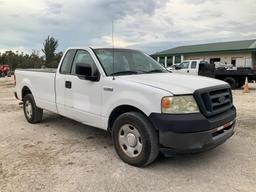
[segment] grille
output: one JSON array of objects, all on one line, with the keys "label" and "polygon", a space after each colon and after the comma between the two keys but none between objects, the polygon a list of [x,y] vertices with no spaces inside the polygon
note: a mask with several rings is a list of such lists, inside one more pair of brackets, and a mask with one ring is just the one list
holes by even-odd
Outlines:
[{"label": "grille", "polygon": [[219,86],[208,88],[202,89],[195,91],[194,95],[197,102],[199,106],[200,110],[206,117],[210,117],[224,112],[228,110],[233,107],[232,95],[230,87],[228,85],[226,86]]}]

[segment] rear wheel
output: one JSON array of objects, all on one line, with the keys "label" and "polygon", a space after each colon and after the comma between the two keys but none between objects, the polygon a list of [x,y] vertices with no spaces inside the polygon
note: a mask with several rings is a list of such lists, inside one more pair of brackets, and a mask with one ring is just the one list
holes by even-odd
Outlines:
[{"label": "rear wheel", "polygon": [[149,121],[146,116],[138,112],[129,112],[123,114],[118,117],[114,123],[112,131],[112,135],[115,148],[117,153],[122,160],[127,163],[136,166],[145,166],[149,164],[155,160],[159,153],[159,149],[157,133]]},{"label": "rear wheel", "polygon": [[231,77],[228,77],[223,80],[228,83],[230,85],[231,89],[233,89],[237,88],[237,83],[235,79]]},{"label": "rear wheel", "polygon": [[29,123],[38,123],[42,121],[43,113],[43,109],[37,107],[36,105],[33,97],[32,94],[26,94],[23,100],[23,106],[24,114],[26,118]]}]

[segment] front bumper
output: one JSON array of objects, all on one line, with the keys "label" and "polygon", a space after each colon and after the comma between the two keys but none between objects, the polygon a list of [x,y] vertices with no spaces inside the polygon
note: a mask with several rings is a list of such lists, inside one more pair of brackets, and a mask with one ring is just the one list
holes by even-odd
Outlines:
[{"label": "front bumper", "polygon": [[161,150],[164,154],[169,155],[187,153],[193,153],[205,151],[215,147],[220,144],[224,142],[233,135],[234,131],[236,114],[236,110],[233,106],[233,108],[226,112],[210,118],[206,118],[206,117],[199,113],[193,114],[182,114],[178,115],[166,114],[161,114],[153,113],[149,116],[151,121],[155,127],[159,132],[159,141]]}]

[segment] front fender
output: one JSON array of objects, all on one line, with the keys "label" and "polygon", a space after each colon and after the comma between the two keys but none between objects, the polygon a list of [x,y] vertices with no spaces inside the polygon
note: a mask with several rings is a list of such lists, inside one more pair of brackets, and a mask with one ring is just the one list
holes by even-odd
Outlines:
[{"label": "front fender", "polygon": [[103,92],[102,107],[102,116],[108,118],[113,110],[117,107],[123,105],[127,105],[132,106],[139,109],[140,110],[145,114],[148,116],[153,112],[158,113],[162,112],[161,111],[161,101],[162,97],[169,95],[171,94],[163,90],[148,86],[131,82],[118,81],[116,84],[109,85],[107,86],[113,87],[113,92],[105,91]]},{"label": "front fender", "polygon": [[[152,109],[154,111],[159,111],[157,108],[161,107],[157,104],[156,105],[158,106],[153,106],[151,101],[146,97],[140,94],[133,94],[135,99],[134,99],[128,96],[131,94],[127,92],[122,92],[124,93],[120,93],[117,98],[111,98],[108,103],[109,107],[108,106],[104,112],[103,110],[103,116],[109,117],[112,111],[116,108],[123,105],[128,105],[137,108],[142,111],[142,112],[148,116],[152,113]],[[153,109],[154,108],[156,109]]]}]

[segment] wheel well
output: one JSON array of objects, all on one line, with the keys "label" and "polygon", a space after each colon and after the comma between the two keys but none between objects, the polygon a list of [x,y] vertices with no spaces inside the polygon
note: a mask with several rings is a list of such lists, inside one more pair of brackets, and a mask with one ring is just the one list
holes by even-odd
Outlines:
[{"label": "wheel well", "polygon": [[139,112],[145,115],[146,117],[146,114],[139,109],[133,106],[127,105],[122,105],[117,107],[111,112],[108,122],[108,130],[111,131],[113,125],[115,120],[122,114],[133,111]]},{"label": "wheel well", "polygon": [[31,94],[32,93],[28,87],[26,86],[24,86],[22,90],[22,101],[23,99],[27,94]]}]

